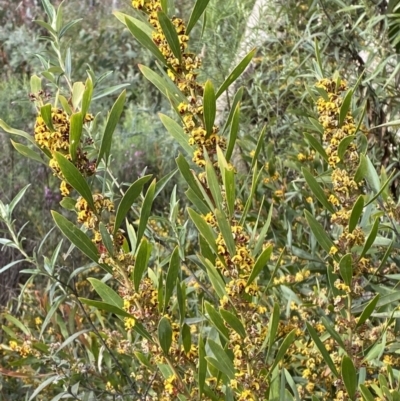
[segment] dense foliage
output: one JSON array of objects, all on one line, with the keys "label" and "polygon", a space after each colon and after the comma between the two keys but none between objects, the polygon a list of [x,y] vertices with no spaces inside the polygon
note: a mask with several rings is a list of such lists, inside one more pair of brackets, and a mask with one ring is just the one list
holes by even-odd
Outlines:
[{"label": "dense foliage", "polygon": [[[12,147],[25,158],[20,172],[40,168],[34,178],[11,175],[12,197],[2,194],[0,217],[5,234],[0,240],[4,251],[16,258],[0,266],[0,274],[15,272],[23,265],[20,295],[14,293],[1,314],[0,395],[7,400],[178,400],[400,400],[398,281],[398,256],[400,209],[398,204],[397,91],[398,8],[395,1],[358,5],[337,1],[268,3],[228,1],[223,8],[207,0],[176,3],[170,0],[135,0],[125,10],[113,12],[96,32],[89,29],[92,17],[64,21],[63,16],[74,13],[72,5],[53,5],[47,0],[42,0],[42,8],[31,8],[30,13],[44,14],[38,25],[46,40],[37,42],[39,64],[25,65],[24,54],[14,54],[3,74],[10,76],[22,66],[29,76],[30,100],[37,115],[32,119],[27,102],[5,110],[0,126],[12,138]],[[22,96],[25,80],[9,79],[5,99]],[[257,44],[247,29],[258,15],[269,16],[257,24]],[[44,186],[46,201],[41,211],[30,207]],[[32,216],[36,230],[20,227]],[[107,69],[119,66],[111,84]],[[46,214],[50,205],[52,220],[40,223]],[[2,40],[4,50],[16,43]],[[112,103],[108,95],[119,93]]]}]

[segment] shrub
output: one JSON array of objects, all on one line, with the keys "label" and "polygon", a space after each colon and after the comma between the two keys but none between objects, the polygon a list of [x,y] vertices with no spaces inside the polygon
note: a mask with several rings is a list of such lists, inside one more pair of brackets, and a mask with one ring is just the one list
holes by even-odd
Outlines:
[{"label": "shrub", "polygon": [[[238,89],[223,125],[216,124],[217,99],[235,82],[253,59],[254,51],[245,56],[221,85],[199,79],[200,58],[188,49],[188,41],[208,2],[197,0],[188,22],[172,15],[175,10],[164,0],[133,0],[135,15],[117,14],[134,38],[162,65],[157,72],[141,65],[141,72],[169,100],[177,120],[160,113],[161,123],[181,147],[175,161],[183,182],[186,198],[181,200],[177,186],[170,190],[168,207],[156,207],[156,199],[168,185],[176,170],[160,178],[144,173],[127,186],[115,179],[111,154],[113,134],[125,106],[126,92],[121,93],[111,108],[103,130],[99,130],[98,119],[90,113],[96,80],[90,73],[86,82],[75,81],[59,37],[61,31],[60,10],[43,0],[49,24],[49,37],[58,65],[43,73],[56,96],[49,100],[42,88],[42,80],[36,75],[31,77],[31,94],[38,112],[33,136],[2,124],[4,130],[28,140],[30,146],[14,145],[21,154],[49,165],[60,184],[62,213],[52,210],[53,220],[63,238],[48,258],[39,250],[29,254],[14,226],[13,213],[25,190],[8,204],[0,203],[0,216],[10,232],[11,240],[2,239],[3,245],[17,249],[32,268],[24,271],[31,274],[15,310],[3,311],[2,369],[2,390],[9,400],[40,396],[43,400],[75,399],[206,400],[349,400],[398,399],[397,341],[397,247],[399,208],[388,189],[395,173],[377,172],[369,156],[367,133],[372,132],[365,125],[365,113],[356,96],[359,80],[352,87],[337,73],[327,78],[318,42],[314,46],[313,74],[316,85],[307,87],[308,102],[304,102],[307,131],[287,161],[275,154],[272,142],[265,144],[266,129],[262,129],[256,144],[244,156],[251,168],[248,176],[239,176],[232,161],[238,137],[242,91]],[[41,277],[42,292],[33,290],[36,277]],[[80,253],[89,261],[81,263]]]}]

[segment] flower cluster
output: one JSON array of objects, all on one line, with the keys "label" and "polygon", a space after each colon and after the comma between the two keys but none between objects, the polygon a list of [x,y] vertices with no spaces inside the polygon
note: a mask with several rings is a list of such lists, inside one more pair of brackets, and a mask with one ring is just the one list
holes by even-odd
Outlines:
[{"label": "flower cluster", "polygon": [[[62,109],[56,108],[52,108],[51,113],[51,123],[52,127],[48,127],[40,113],[37,117],[34,129],[34,138],[39,147],[49,152],[52,156],[56,152],[61,152],[67,159],[71,161],[71,155],[69,154],[70,140],[70,123],[69,116]],[[76,166],[81,173],[87,176],[93,175],[95,171],[95,162],[88,159],[87,153],[78,148],[75,163]],[[68,196],[71,189],[70,185],[65,181],[57,162],[53,156],[50,160],[49,165],[57,176],[61,179],[60,189],[62,196]],[[87,114],[84,119],[84,124],[93,120],[93,115]]]},{"label": "flower cluster", "polygon": [[158,12],[162,10],[160,0],[132,0],[133,7],[139,10],[143,10],[148,16],[148,20],[154,29],[152,36],[154,42],[158,47],[165,58],[168,65],[168,75],[187,99],[185,102],[181,102],[178,106],[178,110],[182,118],[185,132],[189,137],[188,141],[190,145],[195,147],[193,155],[193,162],[200,167],[205,167],[204,148],[210,158],[211,161],[215,159],[217,145],[223,149],[226,147],[226,140],[218,134],[219,128],[214,126],[211,133],[207,134],[205,127],[203,115],[203,99],[204,85],[198,82],[198,70],[201,65],[201,61],[198,56],[193,53],[187,51],[189,37],[186,33],[186,27],[183,20],[176,17],[172,18],[172,22],[176,30],[179,39],[181,55],[181,59],[176,58],[169,45],[160,24],[158,16]]}]

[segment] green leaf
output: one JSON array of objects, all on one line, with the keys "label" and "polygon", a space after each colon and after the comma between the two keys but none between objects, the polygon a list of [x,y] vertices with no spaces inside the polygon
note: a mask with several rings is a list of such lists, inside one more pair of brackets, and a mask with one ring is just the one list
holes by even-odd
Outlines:
[{"label": "green leaf", "polygon": [[257,256],[262,247],[263,244],[272,219],[273,209],[274,205],[275,204],[271,203],[267,218],[265,223],[259,235],[259,237],[254,247],[252,252],[253,256]]},{"label": "green leaf", "polygon": [[82,175],[76,167],[59,152],[54,152],[54,156],[57,162],[66,181],[86,200],[92,211],[96,210],[94,205],[92,193],[86,181]]},{"label": "green leaf", "polygon": [[323,316],[322,315],[321,320],[322,324],[324,325],[327,331],[331,336],[343,349],[344,350],[346,350],[346,346],[343,340],[340,335],[340,333],[339,335],[333,326],[332,326],[328,320],[328,319]]},{"label": "green leaf", "polygon": [[176,289],[178,306],[180,317],[180,325],[184,322],[186,314],[186,286],[184,282],[181,283],[178,279],[176,285]]},{"label": "green leaf", "polygon": [[160,321],[158,327],[158,337],[160,345],[165,355],[168,355],[172,342],[172,335],[173,333],[171,325],[169,319],[165,317],[163,317]]},{"label": "green leaf", "polygon": [[27,336],[30,337],[31,335],[30,331],[29,330],[25,325],[12,315],[5,313],[6,314],[2,314],[2,316],[19,329]]},{"label": "green leaf", "polygon": [[217,248],[215,240],[216,240],[216,235],[214,231],[201,216],[192,209],[188,208],[187,210],[191,219],[194,223],[199,232],[207,242],[213,251],[217,254]]},{"label": "green leaf", "polygon": [[356,326],[357,327],[361,326],[371,315],[374,311],[376,307],[380,297],[380,294],[376,294],[374,298],[370,301],[368,303],[365,307],[360,316],[358,319]]},{"label": "green leaf", "polygon": [[32,75],[30,79],[30,87],[31,93],[36,94],[42,90],[42,85],[41,78],[36,75]]},{"label": "green leaf", "polygon": [[273,345],[276,339],[276,336],[280,320],[280,308],[279,303],[275,302],[273,307],[273,311],[272,316],[269,322],[268,333],[268,344],[267,359],[268,359],[271,353]]},{"label": "green leaf", "polygon": [[166,65],[166,61],[160,50],[149,36],[137,24],[133,22],[131,18],[125,18],[125,22],[127,27],[132,34],[138,41],[141,45],[150,51],[156,58],[158,60],[164,65]]},{"label": "green leaf", "polygon": [[225,295],[226,297],[225,283],[221,276],[213,264],[207,259],[203,262],[205,262],[205,266],[207,271],[208,277],[215,291],[219,298],[220,299],[222,299]]},{"label": "green leaf", "polygon": [[326,252],[329,253],[331,249],[334,245],[333,241],[329,238],[327,234],[325,229],[322,226],[315,218],[311,213],[306,210],[305,209],[304,213],[312,232],[316,238],[319,243]]},{"label": "green leaf", "polygon": [[262,148],[265,143],[264,137],[266,132],[266,125],[265,125],[262,130],[258,138],[256,148],[253,155],[251,169],[253,170],[257,163],[259,154]]},{"label": "green leaf", "polygon": [[364,400],[367,401],[375,401],[375,398],[364,384],[361,384],[360,383],[359,388]]},{"label": "green leaf", "polygon": [[78,23],[83,20],[83,18],[80,18],[73,20],[68,23],[63,27],[60,30],[58,34],[58,39],[61,39],[72,27]]},{"label": "green leaf", "polygon": [[95,278],[88,278],[87,280],[90,282],[94,289],[104,302],[115,306],[119,308],[123,308],[123,299],[111,288],[108,285],[101,281]]},{"label": "green leaf", "polygon": [[1,119],[0,120],[0,128],[4,130],[6,132],[10,134],[21,136],[23,137],[36,146],[36,143],[33,136],[21,130],[16,129],[12,128],[8,125]]},{"label": "green leaf", "polygon": [[150,246],[146,238],[143,238],[140,244],[137,252],[135,264],[133,272],[133,279],[135,291],[138,291],[141,280],[145,271],[148,267],[149,255],[150,257],[149,246]]},{"label": "green leaf", "polygon": [[196,2],[188,22],[186,30],[186,35],[189,35],[191,31],[204,12],[210,0],[196,0]]},{"label": "green leaf", "polygon": [[[215,306],[211,305],[210,303],[206,301],[204,305],[205,305],[205,309],[209,319],[218,331],[226,341],[229,341],[229,332],[228,328],[224,325],[223,320],[220,313],[216,310]],[[222,314],[222,309],[221,312]]]},{"label": "green leaf", "polygon": [[278,350],[273,363],[269,371],[270,373],[277,367],[279,363],[285,355],[290,346],[293,344],[295,337],[295,333],[296,329],[293,329],[285,338],[282,343]]},{"label": "green leaf", "polygon": [[375,240],[378,233],[379,226],[379,222],[380,218],[378,217],[377,217],[374,222],[373,226],[364,245],[363,249],[361,253],[360,258],[364,257],[365,253],[366,254],[373,244]]},{"label": "green leaf", "polygon": [[225,156],[228,163],[230,161],[234,148],[237,138],[239,130],[240,116],[240,103],[238,103],[233,113],[232,118],[232,122],[228,140],[228,142]]},{"label": "green leaf", "polygon": [[352,209],[352,210],[349,221],[349,233],[352,233],[354,229],[355,229],[357,225],[364,208],[364,199],[363,195],[360,195],[354,205]]},{"label": "green leaf", "polygon": [[343,162],[345,154],[345,153],[349,145],[354,141],[355,135],[351,135],[346,137],[341,140],[339,145],[338,148],[338,155],[341,161],[342,160]]},{"label": "green leaf", "polygon": [[366,155],[362,154],[360,156],[360,163],[355,174],[354,179],[358,184],[362,179],[365,179],[376,194],[380,191],[380,180],[378,175],[370,159]]},{"label": "green leaf", "polygon": [[306,139],[313,148],[321,155],[323,159],[327,162],[329,161],[329,159],[325,151],[325,150],[319,141],[310,134],[306,133],[304,133],[304,135]]},{"label": "green leaf", "polygon": [[353,254],[349,253],[342,257],[339,263],[339,268],[340,274],[343,280],[347,286],[351,286],[353,273],[352,262],[352,255]]},{"label": "green leaf", "polygon": [[74,110],[76,110],[80,104],[82,100],[83,95],[85,90],[85,85],[82,83],[84,82],[76,82],[73,84],[72,95],[72,103]]},{"label": "green leaf", "polygon": [[255,263],[249,278],[248,279],[246,285],[246,287],[250,285],[258,276],[265,267],[271,256],[273,248],[273,247],[270,243],[263,251],[257,259]]},{"label": "green leaf", "polygon": [[29,158],[42,164],[48,165],[44,161],[40,156],[40,155],[28,147],[22,144],[15,142],[12,139],[11,142],[14,148],[23,156],[27,158]]},{"label": "green leaf", "polygon": [[60,202],[61,207],[65,208],[66,210],[75,211],[75,208],[76,202],[74,199],[67,197],[63,197],[63,198]]},{"label": "green leaf", "polygon": [[346,389],[350,399],[354,399],[357,389],[357,374],[352,360],[346,355],[344,355],[342,360],[341,367],[342,378]]},{"label": "green leaf", "polygon": [[150,180],[151,175],[147,175],[140,178],[131,185],[125,193],[118,206],[115,219],[114,226],[114,235],[116,234],[120,226],[130,209],[132,205],[141,193],[143,188],[144,184]]},{"label": "green leaf", "polygon": [[204,124],[207,132],[207,136],[210,136],[213,130],[216,114],[216,97],[214,87],[211,81],[209,79],[205,84],[204,88],[203,111]]},{"label": "green leaf", "polygon": [[345,96],[340,109],[339,116],[339,127],[341,127],[342,126],[348,112],[350,108],[351,103],[353,94],[353,90],[350,89]]},{"label": "green leaf", "polygon": [[172,137],[178,142],[190,157],[194,156],[193,155],[193,148],[189,145],[188,141],[188,137],[185,133],[182,127],[172,119],[165,115],[160,113],[159,116],[163,124]]},{"label": "green leaf", "polygon": [[114,254],[114,248],[112,239],[105,225],[101,222],[100,222],[99,226],[99,230],[101,235],[102,241],[109,254],[112,255]]},{"label": "green leaf", "polygon": [[235,243],[231,229],[231,226],[224,213],[217,209],[215,209],[214,214],[216,218],[220,231],[227,247],[228,251],[232,258],[236,253],[236,248]]},{"label": "green leaf", "polygon": [[81,112],[83,117],[87,114],[92,99],[93,93],[93,83],[92,78],[88,77],[85,83],[85,89],[82,97],[82,101]]},{"label": "green leaf", "polygon": [[245,338],[247,334],[242,322],[241,322],[239,318],[232,313],[223,309],[220,309],[220,313],[222,317],[228,325],[232,327],[242,338]]},{"label": "green leaf", "polygon": [[126,83],[125,84],[121,84],[110,87],[107,87],[107,88],[103,90],[97,91],[92,99],[93,100],[97,100],[115,92],[130,86],[132,84]]},{"label": "green leaf", "polygon": [[130,318],[134,318],[134,316],[130,314],[121,308],[109,303],[83,298],[79,298],[79,299],[82,303],[96,308],[100,310],[103,310],[107,312],[112,313],[118,316]]},{"label": "green leaf", "polygon": [[189,326],[185,323],[184,323],[182,327],[182,342],[184,347],[184,351],[187,353],[189,353],[191,349],[192,342],[191,341],[191,331]]},{"label": "green leaf", "polygon": [[182,93],[177,87],[173,81],[168,78],[163,77],[156,73],[146,66],[142,65],[139,65],[139,68],[143,75],[166,97],[171,101],[173,99],[177,104],[183,102],[187,102],[187,100]]},{"label": "green leaf", "polygon": [[199,391],[199,400],[201,400],[202,395],[204,391],[205,382],[207,371],[207,362],[205,358],[205,354],[206,356],[204,341],[201,335],[199,335],[198,344],[198,348],[199,358],[197,376],[197,380]]},{"label": "green leaf", "polygon": [[[98,251],[96,247],[86,234],[85,234],[72,223],[59,213],[52,211],[52,215],[55,222],[57,226],[66,237],[80,250],[90,259],[97,264],[99,260],[99,255]],[[111,273],[111,269],[106,265],[102,264],[101,266],[109,273]]]},{"label": "green leaf", "polygon": [[233,70],[229,75],[222,85],[220,87],[217,92],[216,97],[217,98],[234,82],[238,79],[238,78],[245,70],[253,58],[255,54],[256,50],[256,48],[254,48],[247,54]]},{"label": "green leaf", "polygon": [[233,363],[223,348],[219,344],[212,340],[208,339],[208,344],[215,357],[215,359],[211,357],[206,357],[207,361],[217,369],[224,374],[230,379],[234,379],[235,375],[235,371]]},{"label": "green leaf", "polygon": [[237,91],[233,100],[229,114],[224,126],[221,131],[223,134],[230,125],[233,120],[234,115],[236,111],[237,107],[241,101],[243,96],[244,88],[240,87],[238,91]]},{"label": "green leaf", "polygon": [[141,29],[150,39],[152,36],[152,32],[154,31],[153,27],[146,23],[140,20],[126,14],[122,13],[118,11],[111,11],[114,15],[120,22],[126,26],[126,19],[128,19],[135,25]]},{"label": "green leaf", "polygon": [[70,123],[69,152],[71,156],[73,162],[75,162],[76,158],[77,150],[80,144],[81,134],[82,134],[83,122],[83,117],[81,112],[77,112],[79,113],[74,113],[70,118]]},{"label": "green leaf", "polygon": [[169,301],[171,297],[178,278],[181,270],[180,258],[179,253],[179,246],[176,246],[171,256],[170,260],[169,267],[166,278],[164,296],[164,314],[168,306]]},{"label": "green leaf", "polygon": [[226,169],[223,175],[223,180],[225,188],[226,197],[226,201],[229,214],[230,218],[234,215],[235,211],[235,201],[236,197],[235,192],[235,173],[234,171],[230,169]]},{"label": "green leaf", "polygon": [[145,231],[147,224],[148,219],[150,215],[154,197],[156,181],[154,180],[153,180],[148,189],[144,198],[140,215],[139,225],[137,233],[137,241],[139,242],[141,239]]},{"label": "green leaf", "polygon": [[54,132],[55,130],[52,123],[52,105],[50,104],[46,104],[46,105],[41,107],[40,110],[41,117],[42,117],[46,125],[51,132]]},{"label": "green leaf", "polygon": [[55,381],[60,379],[60,377],[58,374],[48,378],[42,382],[40,384],[35,390],[30,397],[28,401],[32,401],[37,395],[41,393],[41,391]]},{"label": "green leaf", "polygon": [[103,157],[106,165],[107,164],[111,148],[112,138],[114,132],[123,110],[126,96],[126,91],[124,90],[120,95],[114,104],[109,114],[106,125],[105,130],[103,135],[100,149],[97,160],[97,166]]},{"label": "green leaf", "polygon": [[328,210],[332,213],[336,212],[335,211],[332,205],[328,200],[323,190],[317,181],[311,173],[307,168],[303,167],[302,172],[307,183],[314,194],[323,207]]},{"label": "green leaf", "polygon": [[321,56],[319,46],[317,40],[315,39],[314,43],[314,47],[317,63],[317,71],[319,76],[318,79],[322,79],[324,75],[323,72],[324,72],[323,69]]},{"label": "green leaf", "polygon": [[196,181],[193,177],[194,173],[190,168],[188,163],[184,156],[182,154],[178,154],[180,155],[175,159],[180,172],[186,182],[195,194],[202,200],[204,199],[203,195]]},{"label": "green leaf", "polygon": [[196,194],[190,187],[185,193],[185,194],[191,203],[198,208],[198,209],[201,213],[201,214],[205,215],[209,212],[209,208],[207,206]]},{"label": "green leaf", "polygon": [[[386,203],[388,196],[389,198],[388,188],[387,188],[389,184],[393,178],[396,173],[396,170],[394,170],[391,174],[389,178],[387,178],[383,184],[382,184],[380,189],[374,196],[369,199],[365,206],[367,206],[373,202],[374,202],[381,194],[383,199]],[[383,165],[382,168],[383,169],[384,169]]]},{"label": "green leaf", "polygon": [[175,27],[171,21],[168,17],[163,11],[158,11],[158,20],[167,42],[172,52],[177,59],[181,62],[181,49],[179,40],[177,32]]},{"label": "green leaf", "polygon": [[157,182],[155,187],[155,191],[154,198],[156,198],[165,187],[172,178],[177,173],[178,169],[175,169],[167,174],[158,181]]},{"label": "green leaf", "polygon": [[321,353],[324,360],[336,378],[339,377],[336,367],[331,358],[328,351],[327,350],[323,344],[314,328],[307,322],[306,323],[307,329],[310,335],[317,347]]}]

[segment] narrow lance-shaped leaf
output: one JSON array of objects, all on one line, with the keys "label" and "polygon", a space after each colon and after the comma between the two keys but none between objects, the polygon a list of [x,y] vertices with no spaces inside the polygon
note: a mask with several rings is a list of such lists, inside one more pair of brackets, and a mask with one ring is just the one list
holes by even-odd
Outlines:
[{"label": "narrow lance-shaped leaf", "polygon": [[349,90],[346,95],[342,103],[339,114],[339,127],[341,127],[342,126],[348,112],[350,108],[353,92],[352,90]]},{"label": "narrow lance-shaped leaf", "polygon": [[138,41],[141,45],[147,49],[164,65],[166,65],[166,61],[163,55],[159,49],[150,37],[137,25],[129,18],[125,18],[125,22],[127,27],[132,34]]},{"label": "narrow lance-shaped leaf", "polygon": [[11,142],[14,148],[23,156],[31,159],[37,162],[47,165],[44,161],[40,156],[40,155],[30,148],[22,144],[15,142],[12,139]]},{"label": "narrow lance-shaped leaf", "polygon": [[272,372],[282,359],[291,345],[292,345],[296,335],[295,334],[296,329],[293,329],[285,338],[282,343],[278,350],[271,368],[269,372]]},{"label": "narrow lance-shaped leaf", "polygon": [[0,120],[0,128],[7,132],[7,133],[23,137],[36,146],[36,144],[33,136],[21,130],[15,129],[11,127],[7,124],[1,119]]},{"label": "narrow lance-shaped leaf", "polygon": [[154,197],[156,182],[157,181],[153,180],[148,189],[144,198],[140,215],[139,225],[137,233],[137,241],[139,242],[141,239],[145,231],[150,214],[154,198]]},{"label": "narrow lance-shaped leaf", "polygon": [[[94,262],[98,264],[99,259],[99,255],[98,251],[96,247],[86,234],[84,233],[73,224],[60,214],[52,210],[52,215],[55,222],[57,226],[62,232],[70,241],[90,259]],[[111,273],[111,269],[105,265],[101,265],[107,272]]]},{"label": "narrow lance-shaped leaf", "polygon": [[232,313],[221,308],[220,313],[222,317],[228,325],[232,327],[242,338],[246,338],[246,331],[242,323],[239,318]]},{"label": "narrow lance-shaped leaf", "polygon": [[40,113],[46,125],[51,132],[54,132],[55,130],[52,121],[52,105],[50,104],[46,104],[40,108]]},{"label": "narrow lance-shaped leaf", "polygon": [[329,253],[331,249],[334,245],[333,241],[329,238],[325,230],[320,223],[316,220],[314,216],[306,210],[305,211],[305,216],[310,227],[317,240],[325,251]]},{"label": "narrow lance-shaped leaf", "polygon": [[163,11],[158,11],[158,19],[162,30],[164,34],[168,44],[172,52],[177,59],[181,62],[181,51],[179,38],[175,27],[171,21],[168,17]]},{"label": "narrow lance-shaped leaf", "polygon": [[328,200],[323,190],[320,185],[314,177],[307,168],[303,167],[302,170],[305,179],[310,188],[314,194],[315,196],[324,208],[328,210],[332,213],[336,212],[335,211],[332,205]]},{"label": "narrow lance-shaped leaf", "polygon": [[180,172],[183,177],[188,185],[198,197],[202,200],[203,200],[203,196],[201,191],[193,175],[194,174],[190,168],[189,164],[185,158],[182,154],[178,154],[180,155],[175,159],[178,166]]},{"label": "narrow lance-shaped leaf", "polygon": [[168,319],[169,318],[163,317],[160,321],[158,327],[158,336],[160,345],[165,355],[167,355],[171,346],[172,342],[172,335],[173,333],[171,325]]},{"label": "narrow lance-shaped leaf", "polygon": [[199,337],[198,344],[198,348],[199,358],[197,376],[197,380],[199,391],[199,398],[198,398],[200,401],[204,390],[205,382],[207,371],[207,362],[205,358],[206,355],[204,341],[201,335]]},{"label": "narrow lance-shaped leaf", "polygon": [[215,357],[216,358],[206,357],[207,361],[215,367],[221,372],[228,376],[229,379],[233,379],[235,376],[235,370],[232,362],[224,349],[219,344],[212,340],[208,338],[208,344]]},{"label": "narrow lance-shaped leaf", "polygon": [[76,82],[73,84],[72,97],[72,104],[75,111],[81,103],[85,90],[85,86],[83,82]]},{"label": "narrow lance-shaped leaf", "polygon": [[325,362],[328,366],[333,374],[337,377],[339,376],[336,367],[331,358],[329,354],[329,353],[320,339],[317,333],[313,327],[307,322],[306,323],[307,329],[311,337],[319,350],[320,351]]},{"label": "narrow lance-shaped leaf", "polygon": [[54,156],[67,183],[73,187],[86,201],[90,207],[92,211],[96,211],[95,210],[92,193],[85,179],[77,168],[68,160],[61,154],[55,151]]},{"label": "narrow lance-shaped leaf", "polygon": [[224,213],[217,209],[215,209],[214,213],[216,217],[219,228],[227,248],[232,258],[236,253],[236,248],[235,243],[232,232],[230,223],[227,219]]},{"label": "narrow lance-shaped leaf", "polygon": [[342,139],[338,147],[338,155],[341,161],[342,160],[343,162],[345,154],[345,153],[350,144],[354,141],[355,137],[355,135],[351,135]]},{"label": "narrow lance-shaped leaf", "polygon": [[342,360],[341,369],[342,376],[345,387],[350,398],[351,399],[353,400],[355,396],[357,389],[357,374],[352,360],[346,355],[344,355]]},{"label": "narrow lance-shaped leaf", "polygon": [[229,75],[222,85],[220,87],[217,92],[216,97],[218,98],[232,83],[236,81],[239,76],[243,73],[255,55],[256,49],[254,48],[245,56]]},{"label": "narrow lance-shaped leaf", "polygon": [[126,96],[126,91],[124,90],[120,95],[114,104],[112,108],[108,117],[104,133],[102,139],[100,150],[98,155],[97,164],[98,165],[103,157],[107,164],[111,148],[112,137],[123,110]]},{"label": "narrow lance-shaped leaf", "polygon": [[190,157],[194,156],[193,155],[193,148],[189,145],[188,138],[184,131],[182,127],[172,119],[165,115],[160,113],[159,116],[163,124],[172,137],[178,142]]},{"label": "narrow lance-shaped leaf", "polygon": [[203,114],[205,129],[206,127],[207,136],[210,136],[213,130],[216,114],[216,97],[214,87],[211,81],[209,79],[205,85],[204,89],[203,110]]},{"label": "narrow lance-shaped leaf", "polygon": [[228,163],[230,161],[234,148],[239,130],[240,114],[240,103],[238,103],[236,107],[232,116],[232,120],[230,132],[225,156]]},{"label": "narrow lance-shaped leaf", "polygon": [[148,267],[148,263],[150,254],[149,249],[150,244],[148,242],[146,238],[143,238],[139,246],[138,251],[136,257],[135,264],[133,272],[133,279],[135,290],[138,291],[140,283],[142,279],[144,273]]},{"label": "narrow lance-shaped leaf", "polygon": [[110,255],[113,255],[114,253],[114,248],[112,239],[109,232],[108,232],[107,228],[104,223],[100,222],[99,226],[99,230],[101,235],[102,242]]},{"label": "narrow lance-shaped leaf", "polygon": [[124,307],[123,306],[123,299],[111,288],[108,285],[101,281],[95,278],[88,278],[89,283],[90,282],[94,289],[104,302],[114,305],[120,308]]},{"label": "narrow lance-shaped leaf", "polygon": [[121,200],[119,204],[117,209],[116,216],[114,224],[114,235],[116,233],[127,214],[132,205],[141,193],[142,190],[145,183],[149,181],[152,175],[148,175],[140,178],[130,186]]},{"label": "narrow lance-shaped leaf", "polygon": [[224,298],[226,296],[225,283],[220,274],[215,267],[213,263],[212,264],[209,260],[205,260],[205,265],[208,275],[208,276],[213,288],[220,299]]},{"label": "narrow lance-shaped leaf", "polygon": [[272,245],[268,245],[263,251],[258,258],[255,263],[249,278],[245,286],[249,286],[257,277],[261,272],[266,265],[271,256],[273,247]]},{"label": "narrow lance-shaped leaf", "polygon": [[167,273],[165,286],[164,297],[164,312],[166,312],[167,307],[177,281],[180,271],[180,263],[179,250],[179,246],[176,246],[172,254],[170,259],[169,268]]},{"label": "narrow lance-shaped leaf", "polygon": [[379,217],[377,217],[371,230],[370,234],[369,234],[362,251],[360,257],[361,258],[366,254],[373,244],[375,240],[378,233],[379,225]]},{"label": "narrow lance-shaped leaf", "polygon": [[267,357],[268,359],[270,355],[272,350],[273,344],[274,344],[276,340],[276,336],[279,324],[280,318],[280,310],[279,303],[275,302],[273,308],[272,318],[271,318],[269,322],[268,333],[268,348]]},{"label": "narrow lance-shaped leaf", "polygon": [[355,203],[351,212],[350,218],[349,221],[349,233],[352,233],[353,231],[356,227],[359,219],[363,211],[364,207],[364,198],[361,194]]},{"label": "narrow lance-shaped leaf", "polygon": [[351,286],[353,273],[352,264],[352,256],[350,252],[342,257],[339,263],[339,271],[341,276],[343,280],[347,286]]},{"label": "narrow lance-shaped leaf", "polygon": [[85,89],[82,98],[82,105],[81,110],[83,118],[87,113],[92,99],[93,93],[93,83],[92,78],[88,77],[85,84]]},{"label": "narrow lance-shaped leaf", "polygon": [[226,130],[230,125],[232,121],[233,117],[234,114],[238,105],[241,101],[243,96],[244,88],[242,85],[236,93],[232,102],[230,112],[223,128],[220,133],[224,133]]},{"label": "narrow lance-shaped leaf", "polygon": [[77,112],[79,113],[74,113],[70,118],[70,138],[69,152],[71,156],[73,162],[75,162],[76,158],[77,150],[79,146],[82,132],[83,124],[83,117],[81,112]]},{"label": "narrow lance-shaped leaf", "polygon": [[197,0],[193,9],[187,25],[186,31],[186,35],[189,35],[191,31],[204,12],[210,0]]},{"label": "narrow lance-shaped leaf", "polygon": [[306,139],[309,143],[322,157],[327,163],[329,159],[325,151],[325,150],[319,141],[310,134],[306,133],[304,133],[304,135]]},{"label": "narrow lance-shaped leaf", "polygon": [[191,219],[200,233],[204,238],[210,246],[212,250],[216,253],[217,253],[217,248],[215,240],[216,238],[216,234],[203,218],[202,216],[201,216],[192,209],[188,207],[188,212]]},{"label": "narrow lance-shaped leaf", "polygon": [[216,307],[210,304],[210,303],[206,301],[204,305],[206,311],[208,315],[208,318],[215,327],[226,341],[229,340],[229,331],[227,327],[224,324],[220,314],[215,308]]},{"label": "narrow lance-shaped leaf", "polygon": [[357,322],[356,327],[358,327],[362,325],[371,315],[374,311],[376,307],[380,297],[380,294],[377,294],[365,307],[360,316]]}]

